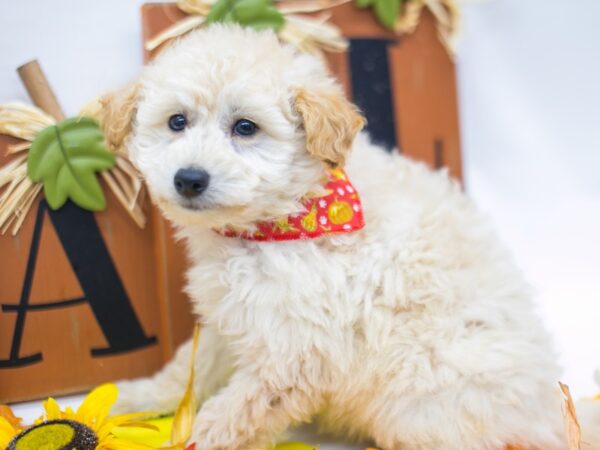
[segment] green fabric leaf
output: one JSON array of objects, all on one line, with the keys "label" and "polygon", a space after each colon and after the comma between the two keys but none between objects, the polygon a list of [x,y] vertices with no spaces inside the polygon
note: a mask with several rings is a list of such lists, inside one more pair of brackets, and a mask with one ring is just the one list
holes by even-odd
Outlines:
[{"label": "green fabric leaf", "polygon": [[284,22],[284,18],[282,13],[272,6],[270,1],[266,0],[237,0],[233,8],[234,14],[236,19],[240,24],[252,27],[259,30],[271,28],[277,30],[283,26]]},{"label": "green fabric leaf", "polygon": [[258,15],[262,10],[271,6],[269,0],[237,0],[233,6],[233,9],[237,18],[244,20],[250,20]]},{"label": "green fabric leaf", "polygon": [[389,29],[393,30],[395,23],[400,11],[400,6],[401,0],[374,0],[374,8],[375,14],[378,19],[382,25]]},{"label": "green fabric leaf", "polygon": [[243,25],[252,27],[257,30],[262,30],[269,29],[278,30],[282,27],[284,23],[284,19],[282,14],[274,8],[270,8],[265,10],[259,15],[248,21],[243,20],[238,18],[238,22]]},{"label": "green fabric leaf", "polygon": [[233,10],[228,10],[225,15],[221,21],[225,23],[235,23],[236,21],[235,17],[234,16]]},{"label": "green fabric leaf", "polygon": [[105,148],[103,134],[96,122],[91,119],[83,117],[67,119],[55,125],[48,127],[40,132],[35,139],[28,154],[27,169],[29,178],[33,181],[43,183],[45,197],[49,206],[53,209],[59,209],[69,198],[80,207],[93,211],[103,210],[106,205],[105,197],[96,176],[96,172],[109,169],[115,165],[115,156]]},{"label": "green fabric leaf", "polygon": [[375,0],[355,0],[356,5],[360,8],[365,8],[373,5],[374,1]]},{"label": "green fabric leaf", "polygon": [[231,9],[233,0],[219,0],[213,4],[209,13],[206,18],[206,23],[211,23],[223,21],[226,15]]},{"label": "green fabric leaf", "polygon": [[236,22],[259,30],[266,29],[270,29],[279,30],[283,25],[285,20],[283,14],[273,6],[272,0],[218,0],[213,6],[207,17],[207,23],[222,22]]}]

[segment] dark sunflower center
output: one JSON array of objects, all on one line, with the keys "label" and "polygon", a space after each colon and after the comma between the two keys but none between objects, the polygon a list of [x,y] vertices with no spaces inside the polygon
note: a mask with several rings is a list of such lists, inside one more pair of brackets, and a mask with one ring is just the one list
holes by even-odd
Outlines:
[{"label": "dark sunflower center", "polygon": [[93,430],[80,423],[68,420],[55,420],[44,422],[27,429],[15,437],[9,444],[6,450],[70,450],[74,449],[81,450],[94,450],[98,443],[98,439]]}]

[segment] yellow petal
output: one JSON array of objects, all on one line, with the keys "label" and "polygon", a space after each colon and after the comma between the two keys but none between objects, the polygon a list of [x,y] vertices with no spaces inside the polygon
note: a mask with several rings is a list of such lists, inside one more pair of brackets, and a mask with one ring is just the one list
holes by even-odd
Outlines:
[{"label": "yellow petal", "polygon": [[14,415],[14,413],[10,407],[6,405],[0,405],[0,416],[5,418],[15,429],[20,429],[22,428],[21,424],[22,420],[21,418]]},{"label": "yellow petal", "polygon": [[77,410],[74,419],[87,425],[95,431],[99,430],[107,416],[111,407],[117,399],[118,393],[117,387],[113,384],[104,384],[91,391],[86,397],[81,405]]},{"label": "yellow petal", "polygon": [[66,419],[71,420],[75,420],[75,413],[71,407],[67,407],[63,413],[63,418]]},{"label": "yellow petal", "polygon": [[45,420],[57,420],[63,418],[60,408],[54,398],[49,398],[43,402],[43,407],[45,411]]},{"label": "yellow petal", "polygon": [[96,432],[100,440],[109,435],[114,433],[115,428],[124,426],[128,423],[132,421],[141,419],[149,417],[156,414],[144,412],[134,413],[111,417],[104,421],[98,428]]},{"label": "yellow petal", "polygon": [[175,412],[171,437],[172,444],[178,445],[187,442],[191,434],[193,422],[196,412],[196,400],[194,392],[194,381],[195,377],[194,368],[194,361],[199,342],[200,332],[200,326],[196,322],[192,344],[192,348],[190,366],[190,373],[185,393]]},{"label": "yellow petal", "polygon": [[108,438],[101,440],[95,450],[156,450],[155,448],[144,444],[140,444],[132,442],[127,442],[113,436],[108,437]]},{"label": "yellow petal", "polygon": [[131,421],[142,419],[146,419],[155,418],[159,416],[159,412],[147,411],[141,412],[131,413],[115,416],[110,416],[110,420],[115,422],[119,425]]},{"label": "yellow petal", "polygon": [[173,417],[163,417],[146,421],[145,423],[151,424],[159,430],[155,431],[141,428],[123,427],[118,427],[113,430],[112,434],[122,440],[132,442],[148,445],[157,448],[168,443],[170,439]]},{"label": "yellow petal", "polygon": [[159,429],[157,426],[150,423],[144,422],[128,422],[119,426],[122,427],[129,427],[142,428],[151,430],[155,431],[159,431]]},{"label": "yellow petal", "polygon": [[16,436],[19,432],[19,430],[12,426],[6,418],[0,415],[0,448],[5,449],[14,436]]}]

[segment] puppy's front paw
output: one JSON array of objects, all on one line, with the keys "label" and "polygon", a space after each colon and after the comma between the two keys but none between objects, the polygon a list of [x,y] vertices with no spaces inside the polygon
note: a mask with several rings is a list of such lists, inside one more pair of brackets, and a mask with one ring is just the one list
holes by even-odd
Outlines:
[{"label": "puppy's front paw", "polygon": [[252,448],[257,448],[253,441],[252,431],[254,427],[248,424],[242,424],[243,420],[238,416],[231,409],[223,408],[219,410],[209,405],[205,404],[195,418],[192,434],[189,443],[195,443],[198,450],[244,450]]},{"label": "puppy's front paw", "polygon": [[178,399],[170,399],[163,395],[157,395],[157,391],[160,391],[158,386],[149,378],[130,381],[121,381],[116,383],[118,390],[118,395],[117,400],[111,409],[111,414],[123,414],[137,412],[168,413],[173,411]]},{"label": "puppy's front paw", "polygon": [[192,435],[188,444],[195,443],[196,449],[209,450],[234,450],[243,448],[243,442],[240,440],[229,430],[218,421],[209,424],[205,419],[197,419],[194,424]]}]

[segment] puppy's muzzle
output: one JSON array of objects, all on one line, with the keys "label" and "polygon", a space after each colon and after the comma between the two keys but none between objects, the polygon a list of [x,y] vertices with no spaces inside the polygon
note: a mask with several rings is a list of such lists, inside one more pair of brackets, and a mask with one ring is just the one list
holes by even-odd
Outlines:
[{"label": "puppy's muzzle", "polygon": [[181,196],[189,199],[200,196],[205,191],[209,184],[210,176],[204,169],[188,168],[186,169],[179,169],[175,175],[174,179],[174,183],[176,190]]}]

